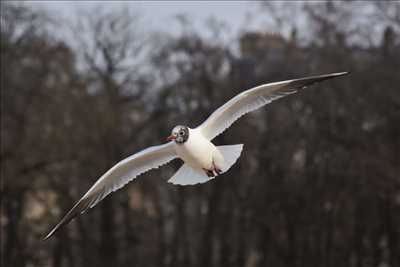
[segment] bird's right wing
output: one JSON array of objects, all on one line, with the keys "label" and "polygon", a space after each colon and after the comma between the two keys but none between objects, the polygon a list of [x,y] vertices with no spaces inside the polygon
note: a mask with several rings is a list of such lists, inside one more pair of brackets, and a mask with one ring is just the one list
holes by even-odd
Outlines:
[{"label": "bird's right wing", "polygon": [[347,72],[340,73],[334,73],[297,79],[265,84],[253,88],[245,91],[239,94],[230,100],[211,114],[198,128],[203,135],[210,140],[211,140],[220,134],[242,116],[263,106],[275,100],[290,94],[296,93],[297,91],[315,83],[341,76],[347,74]]},{"label": "bird's right wing", "polygon": [[59,228],[66,224],[81,213],[85,212],[88,209],[93,207],[110,193],[117,190],[139,175],[151,169],[156,168],[167,163],[177,157],[173,145],[173,141],[162,145],[150,147],[135,154],[119,162],[102,176],[98,180],[64,217],[44,239],[51,237]]}]

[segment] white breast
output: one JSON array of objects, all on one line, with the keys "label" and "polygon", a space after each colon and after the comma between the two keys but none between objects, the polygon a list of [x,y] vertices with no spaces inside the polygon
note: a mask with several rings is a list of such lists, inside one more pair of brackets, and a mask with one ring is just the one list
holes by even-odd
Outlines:
[{"label": "white breast", "polygon": [[197,130],[193,129],[189,129],[189,138],[185,143],[181,144],[175,144],[175,150],[178,156],[187,164],[193,168],[198,169],[212,169],[213,154],[220,154],[215,146],[208,140]]}]

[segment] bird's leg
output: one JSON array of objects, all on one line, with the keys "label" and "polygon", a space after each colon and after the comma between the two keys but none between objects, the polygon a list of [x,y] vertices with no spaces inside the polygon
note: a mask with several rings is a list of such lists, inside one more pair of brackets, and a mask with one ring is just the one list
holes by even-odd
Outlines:
[{"label": "bird's leg", "polygon": [[209,170],[204,168],[203,169],[208,177],[214,177],[215,176],[213,170]]},{"label": "bird's leg", "polygon": [[216,176],[221,174],[222,172],[221,168],[220,170],[215,164],[213,160],[213,170],[215,171],[216,175]]}]

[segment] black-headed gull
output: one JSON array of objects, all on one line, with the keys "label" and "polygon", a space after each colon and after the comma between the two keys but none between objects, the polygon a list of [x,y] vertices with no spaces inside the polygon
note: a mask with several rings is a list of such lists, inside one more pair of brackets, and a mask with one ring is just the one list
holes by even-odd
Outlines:
[{"label": "black-headed gull", "polygon": [[179,185],[191,185],[206,182],[218,175],[227,171],[237,160],[241,153],[243,144],[216,146],[210,141],[229,127],[238,119],[245,114],[257,109],[277,99],[296,92],[312,84],[347,74],[347,72],[342,72],[278,82],[261,85],[243,92],[234,97],[214,112],[199,127],[192,129],[186,126],[177,126],[173,128],[171,135],[166,139],[171,142],[162,145],[149,147],[121,161],[105,173],[74,206],[44,239],[49,238],[61,227],[78,215],[93,207],[110,193],[117,190],[142,173],[165,164],[176,158],[180,158],[185,163],[167,182]]}]

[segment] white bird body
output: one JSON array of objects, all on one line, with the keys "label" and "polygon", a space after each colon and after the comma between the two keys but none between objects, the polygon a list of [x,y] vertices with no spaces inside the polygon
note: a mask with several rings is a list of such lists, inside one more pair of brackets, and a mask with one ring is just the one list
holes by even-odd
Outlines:
[{"label": "white bird body", "polygon": [[224,166],[224,160],[223,156],[217,147],[211,142],[203,136],[199,129],[189,129],[189,137],[187,141],[182,144],[174,143],[174,148],[178,157],[191,167],[197,170],[203,170],[201,169],[212,170],[215,164],[221,170]]},{"label": "white bird body", "polygon": [[290,95],[312,84],[347,74],[346,72],[342,72],[271,83],[261,85],[242,92],[231,99],[212,113],[202,124],[192,130],[186,126],[176,126],[168,138],[173,141],[162,145],[149,147],[121,161],[100,177],[97,181],[52,230],[45,238],[46,239],[53,235],[60,228],[78,215],[93,207],[110,193],[120,188],[141,174],[149,170],[163,165],[178,157],[185,162],[176,173],[167,182],[179,185],[192,185],[206,182],[227,171],[233,166],[241,154],[243,145],[235,145],[215,146],[211,141],[228,128],[239,118],[248,113],[285,96]]}]

